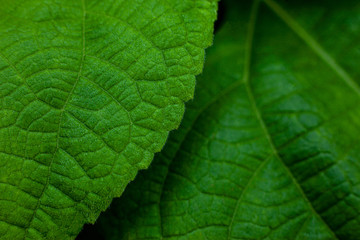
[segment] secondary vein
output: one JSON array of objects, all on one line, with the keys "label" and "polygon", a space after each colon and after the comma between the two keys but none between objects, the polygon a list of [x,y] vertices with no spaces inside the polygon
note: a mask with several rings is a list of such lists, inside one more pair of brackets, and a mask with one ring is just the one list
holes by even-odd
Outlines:
[{"label": "secondary vein", "polygon": [[335,60],[330,54],[325,51],[317,41],[294,19],[278,4],[272,0],[263,0],[267,5],[272,10],[276,13],[278,17],[284,21],[284,23],[288,25],[306,44],[332,69],[356,94],[360,96],[360,87],[355,81]]},{"label": "secondary vein", "polygon": [[82,6],[82,12],[83,10],[82,19],[82,57],[81,55],[79,70],[78,75],[74,84],[61,110],[57,135],[56,142],[56,148],[54,152],[48,168],[48,174],[47,181],[38,199],[37,204],[30,220],[28,226],[25,231],[24,238],[22,239],[26,239],[27,236],[29,232],[28,232],[39,208],[41,203],[41,199],[43,196],[50,183],[50,179],[52,164],[54,160],[56,153],[59,149],[59,143],[60,133],[62,121],[66,106],[69,101],[74,90],[79,80],[82,73],[83,64],[85,57],[85,21],[86,15],[85,0],[81,0]]}]

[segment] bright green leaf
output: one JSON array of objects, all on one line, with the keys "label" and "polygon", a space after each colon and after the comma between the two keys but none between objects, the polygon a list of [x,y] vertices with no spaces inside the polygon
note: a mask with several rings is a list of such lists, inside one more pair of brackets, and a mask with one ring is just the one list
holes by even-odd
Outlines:
[{"label": "bright green leaf", "polygon": [[85,222],[94,222],[100,212],[106,209],[113,197],[119,197],[128,183],[132,180],[139,169],[147,168],[155,152],[160,151],[166,140],[169,131],[178,126],[184,111],[184,102],[192,98],[196,75],[201,72],[204,59],[204,48],[212,43],[212,27],[216,14],[216,0],[15,0],[0,0],[0,239],[74,239]]},{"label": "bright green leaf", "polygon": [[214,47],[209,50],[204,73],[198,80],[195,101],[189,104],[180,130],[172,133],[166,147],[155,159],[149,170],[139,174],[135,182],[130,185],[123,196],[112,205],[109,212],[100,218],[100,228],[108,239],[167,239],[192,240],[261,239],[290,240],[360,239],[360,87],[360,50],[359,46],[360,24],[360,3],[356,1],[326,1],[266,0],[264,1],[228,1],[225,6],[226,21],[215,39]]}]

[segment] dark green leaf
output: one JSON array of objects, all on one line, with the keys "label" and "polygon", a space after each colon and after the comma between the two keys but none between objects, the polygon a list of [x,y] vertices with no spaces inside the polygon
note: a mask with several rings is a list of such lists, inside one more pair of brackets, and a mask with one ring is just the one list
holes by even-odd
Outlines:
[{"label": "dark green leaf", "polygon": [[98,227],[108,239],[171,239],[192,240],[211,239],[215,240],[236,239],[360,239],[360,93],[359,89],[360,75],[360,3],[356,1],[282,1],[267,0],[263,1],[226,1],[226,21],[216,37],[214,47],[209,50],[204,74],[199,78],[194,102],[189,104],[180,130],[172,134],[165,148],[155,159],[149,171],[141,173],[120,199],[114,202],[108,213],[101,217]]}]

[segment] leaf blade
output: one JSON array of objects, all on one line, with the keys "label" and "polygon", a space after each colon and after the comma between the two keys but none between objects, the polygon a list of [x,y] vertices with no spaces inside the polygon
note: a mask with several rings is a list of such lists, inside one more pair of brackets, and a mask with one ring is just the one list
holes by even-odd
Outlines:
[{"label": "leaf blade", "polygon": [[2,141],[0,145],[1,175],[1,221],[0,235],[5,239],[73,239],[86,221],[94,222],[100,212],[106,209],[112,198],[120,195],[125,187],[134,177],[137,171],[148,166],[155,152],[160,151],[170,131],[178,126],[184,110],[183,102],[193,97],[194,77],[202,71],[204,48],[212,42],[212,26],[216,13],[216,1],[110,1],[19,1],[2,3],[0,26],[1,111],[0,134]]}]

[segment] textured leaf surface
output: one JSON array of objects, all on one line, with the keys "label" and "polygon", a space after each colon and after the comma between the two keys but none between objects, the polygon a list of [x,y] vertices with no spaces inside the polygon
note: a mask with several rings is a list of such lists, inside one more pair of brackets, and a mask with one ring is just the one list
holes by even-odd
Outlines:
[{"label": "textured leaf surface", "polygon": [[149,170],[138,175],[137,179],[100,219],[98,226],[108,239],[211,239],[215,240],[230,239],[360,239],[360,157],[359,136],[360,130],[359,62],[360,6],[358,1],[279,1],[267,0],[263,2],[241,1],[227,1],[225,5],[227,20],[215,39],[214,47],[209,50],[204,72],[198,81],[194,102],[190,103],[179,131],[172,133],[166,147],[155,159]]},{"label": "textured leaf surface", "polygon": [[106,208],[113,197],[120,196],[128,182],[132,180],[139,169],[147,168],[154,155],[164,144],[169,131],[178,126],[184,111],[183,102],[192,98],[196,75],[201,72],[204,56],[204,49],[212,42],[212,26],[216,13],[216,1],[208,0],[130,0],[44,0],[18,0],[14,1],[0,0],[0,239],[73,239],[85,222],[94,222],[100,212]]}]

